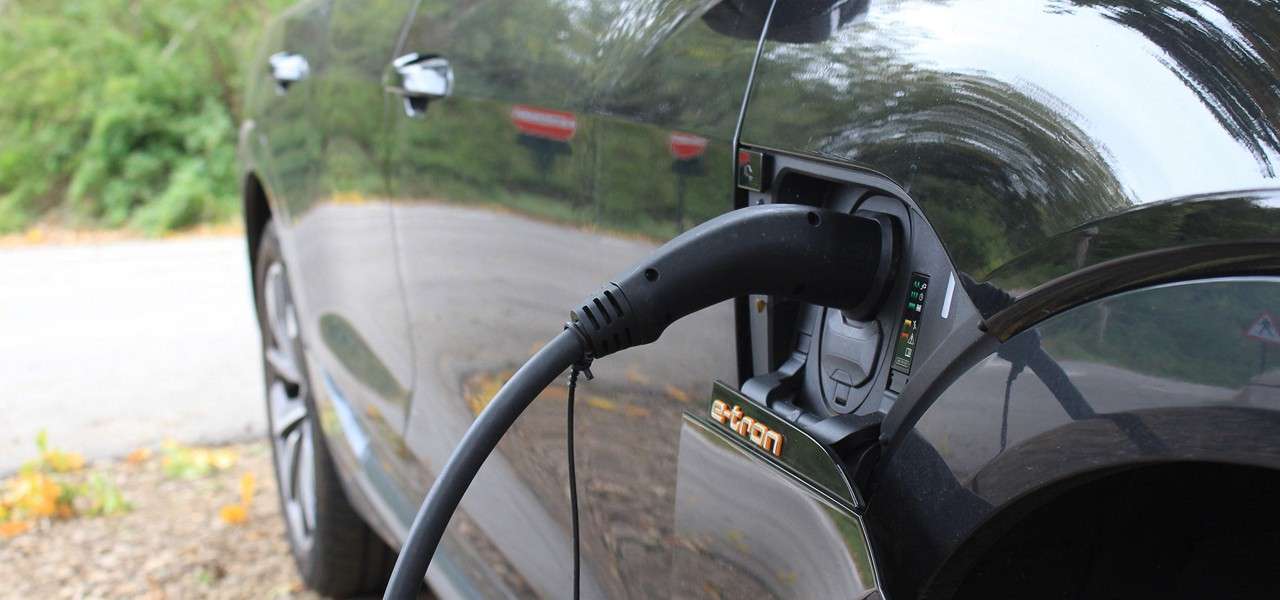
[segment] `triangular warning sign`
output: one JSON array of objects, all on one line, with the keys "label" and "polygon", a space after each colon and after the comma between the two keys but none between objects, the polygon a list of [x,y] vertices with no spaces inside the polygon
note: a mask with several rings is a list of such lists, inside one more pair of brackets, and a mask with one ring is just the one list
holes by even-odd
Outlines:
[{"label": "triangular warning sign", "polygon": [[1265,342],[1276,344],[1280,344],[1280,325],[1274,317],[1268,313],[1263,312],[1245,332],[1245,336]]}]

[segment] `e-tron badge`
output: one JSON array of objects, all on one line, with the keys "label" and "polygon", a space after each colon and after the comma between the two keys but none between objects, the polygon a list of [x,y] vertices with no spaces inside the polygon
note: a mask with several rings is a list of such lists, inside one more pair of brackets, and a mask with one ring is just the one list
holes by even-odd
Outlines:
[{"label": "e-tron badge", "polygon": [[747,450],[778,468],[799,478],[846,508],[856,509],[860,504],[846,475],[838,464],[832,451],[805,432],[765,407],[756,404],[722,382],[715,382],[707,411],[699,415],[688,415],[727,442]]},{"label": "e-tron badge", "polygon": [[711,417],[737,434],[762,450],[781,458],[784,439],[782,434],[770,428],[764,423],[749,416],[745,415],[741,405],[735,404],[731,409],[727,403],[718,399],[714,399],[711,406]]}]

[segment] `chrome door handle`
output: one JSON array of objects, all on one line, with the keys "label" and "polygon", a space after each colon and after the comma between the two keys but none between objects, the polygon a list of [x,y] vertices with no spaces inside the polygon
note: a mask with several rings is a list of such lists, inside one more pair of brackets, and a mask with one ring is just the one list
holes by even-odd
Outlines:
[{"label": "chrome door handle", "polygon": [[411,53],[397,58],[391,63],[388,73],[387,90],[403,97],[406,114],[411,117],[423,114],[430,100],[445,98],[451,95],[454,81],[452,68],[447,60],[442,57]]},{"label": "chrome door handle", "polygon": [[309,77],[309,64],[305,57],[297,53],[285,52],[278,52],[268,57],[268,63],[271,71],[271,75],[276,84],[277,93],[284,94],[291,85]]}]

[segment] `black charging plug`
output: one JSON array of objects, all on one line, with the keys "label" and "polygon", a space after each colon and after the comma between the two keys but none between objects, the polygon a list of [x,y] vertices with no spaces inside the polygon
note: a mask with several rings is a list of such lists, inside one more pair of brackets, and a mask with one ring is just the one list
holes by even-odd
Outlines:
[{"label": "black charging plug", "polygon": [[673,322],[720,301],[749,294],[773,295],[843,310],[860,318],[875,311],[892,281],[897,233],[889,215],[862,216],[798,205],[764,205],[733,211],[710,220],[672,240],[634,268],[589,297],[571,311],[570,327],[581,337],[591,356],[597,358],[634,346],[652,343]]}]

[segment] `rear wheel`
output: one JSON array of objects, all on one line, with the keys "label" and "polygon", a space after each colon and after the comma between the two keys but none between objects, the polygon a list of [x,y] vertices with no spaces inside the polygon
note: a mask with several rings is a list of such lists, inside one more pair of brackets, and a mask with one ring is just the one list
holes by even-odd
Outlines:
[{"label": "rear wheel", "polygon": [[262,337],[269,433],[279,494],[290,546],[305,585],[327,596],[342,597],[383,590],[396,556],[353,510],[343,491],[328,449],[318,426],[299,334],[299,321],[274,224],[268,223],[261,237],[255,260],[256,303]]}]

